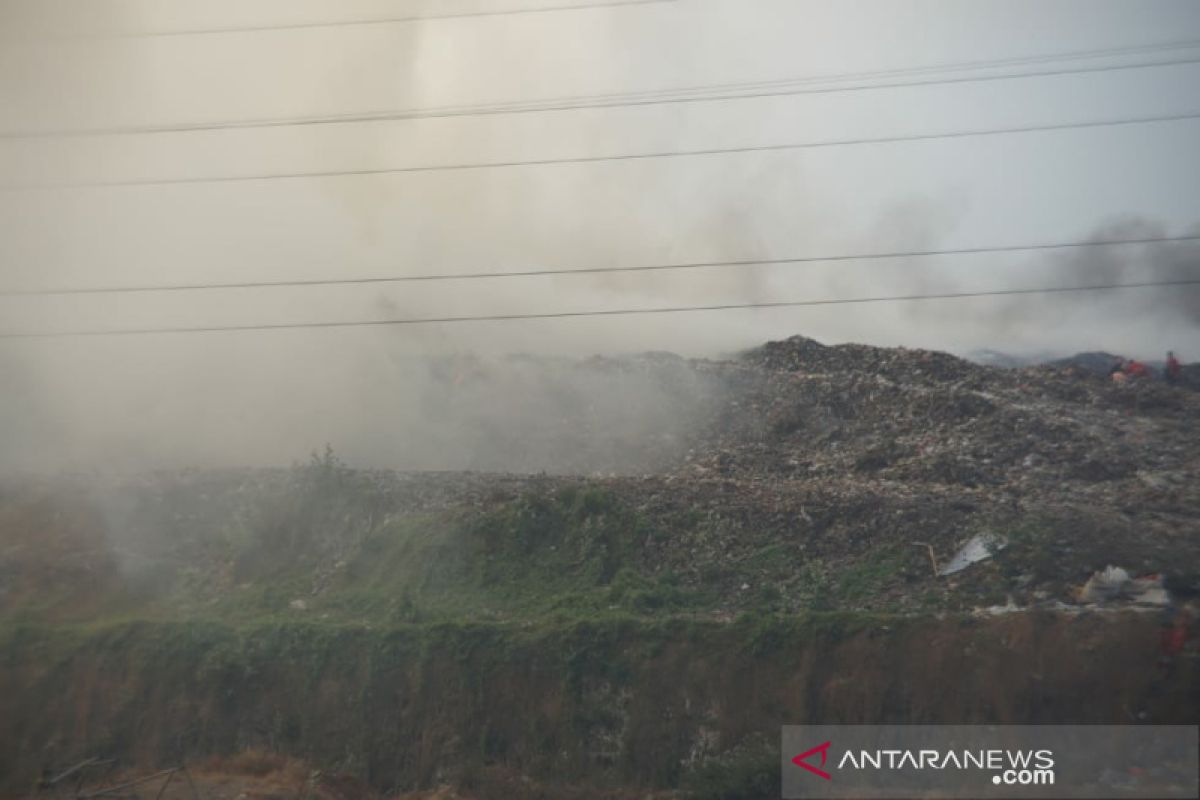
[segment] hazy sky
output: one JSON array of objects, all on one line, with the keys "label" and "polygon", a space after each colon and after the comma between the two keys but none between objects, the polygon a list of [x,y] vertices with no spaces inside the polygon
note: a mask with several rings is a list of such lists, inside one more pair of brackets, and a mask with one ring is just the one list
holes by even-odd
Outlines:
[{"label": "hazy sky", "polygon": [[[145,187],[0,191],[0,288],[472,272],[1078,241],[1116,231],[1187,233],[1200,224],[1200,120],[1105,128],[748,154],[488,170]],[[1200,40],[1200,4],[1190,0],[873,0],[690,0],[616,8],[218,35],[79,39],[78,35],[296,23],[557,5],[549,0],[333,0],[31,2],[0,1],[0,129],[15,130],[239,120],[529,100],[831,75]],[[152,449],[185,420],[199,419],[206,439],[228,440],[235,418],[287,407],[259,432],[264,442],[337,439],[347,402],[376,406],[407,379],[387,359],[409,351],[562,351],[580,353],[664,349],[705,356],[800,332],[824,340],[968,349],[1101,349],[1155,356],[1168,347],[1200,357],[1200,334],[1186,304],[1133,292],[1003,304],[985,300],[405,328],[50,341],[0,341],[12,408],[36,409],[39,421],[87,451],[98,439]],[[1200,112],[1200,64],[1077,75],[677,105],[179,134],[0,141],[0,184],[229,175],[563,157],[872,137]],[[600,276],[122,296],[0,298],[4,330],[228,324],[748,302],[1092,282],[1090,258],[1012,254]],[[1097,271],[1120,280],[1142,277],[1157,250],[1129,248],[1097,256]],[[1199,48],[1071,63],[1071,67],[1200,55]],[[1170,275],[1200,276],[1194,249],[1174,248]],[[276,460],[290,445],[263,447]],[[29,433],[32,417],[8,424]]]}]

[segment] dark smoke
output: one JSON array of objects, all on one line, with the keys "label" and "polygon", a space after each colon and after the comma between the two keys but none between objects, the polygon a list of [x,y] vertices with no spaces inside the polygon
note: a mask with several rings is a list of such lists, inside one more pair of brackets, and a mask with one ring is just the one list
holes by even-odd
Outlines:
[{"label": "dark smoke", "polygon": [[[1049,271],[1065,285],[1093,285],[1200,280],[1200,241],[1127,246],[1083,248],[1055,259]],[[1200,286],[1165,286],[1161,288],[1132,290],[1120,293],[1118,308],[1124,309],[1124,314],[1148,314],[1185,320],[1195,326],[1200,326]],[[1101,226],[1088,239],[1094,242],[1161,237],[1172,235],[1163,225],[1138,217],[1130,217]],[[1200,222],[1186,231],[1183,235],[1200,235]]]}]

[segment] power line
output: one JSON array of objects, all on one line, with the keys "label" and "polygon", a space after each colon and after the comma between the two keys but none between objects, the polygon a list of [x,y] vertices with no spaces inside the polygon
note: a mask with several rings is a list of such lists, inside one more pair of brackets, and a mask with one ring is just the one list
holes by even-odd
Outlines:
[{"label": "power line", "polygon": [[1192,120],[1200,117],[1200,112],[1185,113],[1069,123],[1057,123],[935,133],[734,147],[557,158],[358,169],[354,170],[329,170],[287,173],[268,173],[228,176],[136,179],[66,183],[0,185],[1,190],[76,189],[246,182],[291,179],[307,179],[377,175],[581,164],[773,152],[832,147],[941,140],[985,136],[1057,131]]},{"label": "power line", "polygon": [[[154,125],[0,131],[0,139],[57,138],[182,133],[403,121],[407,120],[544,113],[594,109],[719,102],[767,98],[985,82],[1190,65],[1200,63],[1200,57],[1179,58],[1131,64],[1100,65],[993,75],[922,79],[879,83],[878,79],[894,75],[919,75],[928,73],[1005,67],[1050,61],[1066,61],[1126,55],[1154,50],[1174,50],[1200,47],[1200,41],[1097,51],[1079,51],[1065,54],[1001,60],[966,62],[936,66],[761,82],[720,84],[643,92],[566,97],[476,105],[432,107],[294,118],[251,119]],[[873,83],[845,86],[815,86],[840,81],[876,79]]]},{"label": "power line", "polygon": [[1098,247],[1189,242],[1200,241],[1200,235],[1115,239],[1096,241],[1080,241],[982,247],[794,257],[787,258],[689,262],[611,267],[593,267],[450,274],[435,274],[346,278],[165,285],[140,285],[23,290],[0,290],[0,297],[54,296],[222,290],[420,282],[450,281],[684,270],[712,268],[762,266],[807,263],[857,261],[995,253],[1022,252]]},{"label": "power line", "polygon": [[1200,279],[1063,287],[1055,287],[900,295],[831,299],[738,303],[633,309],[627,308],[560,312],[342,321],[161,328],[139,328],[50,332],[0,332],[0,339],[33,339],[234,332],[369,327],[556,319],[591,317],[643,315],[752,309],[865,304],[895,302],[1108,291],[1200,285]]},{"label": "power line", "polygon": [[97,39],[127,39],[214,35],[287,31],[323,28],[368,26],[373,25],[410,23],[428,21],[524,15],[553,12],[673,3],[678,0],[608,0],[603,2],[577,3],[483,11],[460,12],[425,15],[411,15],[394,17],[352,20],[272,24],[268,25],[218,27],[211,28],[100,34],[82,37]]}]

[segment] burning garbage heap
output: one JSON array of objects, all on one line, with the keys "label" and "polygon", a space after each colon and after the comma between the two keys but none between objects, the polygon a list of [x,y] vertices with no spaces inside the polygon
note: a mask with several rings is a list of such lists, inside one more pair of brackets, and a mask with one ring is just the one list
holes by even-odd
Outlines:
[{"label": "burning garbage heap", "polygon": [[[617,452],[600,439],[568,438],[576,474],[545,475],[513,465],[505,472],[392,472],[355,470],[328,455],[301,469],[177,473],[6,485],[0,505],[0,589],[0,611],[27,607],[49,583],[70,585],[75,610],[95,607],[90,596],[136,581],[151,600],[193,609],[260,591],[285,598],[271,613],[339,615],[333,594],[356,589],[349,564],[375,562],[408,527],[421,530],[422,554],[450,561],[412,568],[414,576],[445,569],[444,594],[480,592],[472,553],[490,552],[524,524],[537,526],[508,577],[532,582],[534,562],[563,580],[565,596],[604,592],[603,604],[643,595],[637,613],[735,614],[745,610],[857,609],[913,613],[982,609],[1159,607],[1187,602],[1200,591],[1199,393],[1153,381],[1113,382],[1105,375],[1069,366],[985,367],[941,352],[851,345],[828,346],[795,336],[724,360],[688,360],[662,355],[580,361],[585,386],[632,385],[644,391],[656,421],[675,398],[701,394],[669,437]],[[561,425],[549,425],[527,452],[562,450]],[[305,592],[286,596],[265,585],[283,570]],[[419,584],[381,588],[388,603],[421,594]],[[501,596],[472,607],[504,616]],[[575,527],[572,539],[561,525],[538,522],[561,517]],[[488,550],[470,537],[476,529],[488,532]]]},{"label": "burning garbage heap", "polygon": [[[1067,364],[1005,369],[978,365],[945,353],[858,345],[825,346],[808,338],[795,337],[753,349],[734,361],[713,365],[738,387],[678,472],[696,481],[737,485],[764,505],[822,515],[820,525],[792,516],[797,545],[847,567],[881,546],[926,551],[924,573],[911,556],[902,560],[895,592],[880,595],[887,603],[926,589],[988,587],[976,595],[1025,604],[1165,604],[1170,594],[1139,589],[1162,588],[1164,578],[1182,599],[1200,590],[1200,541],[1194,524],[1200,513],[1197,468],[1200,464],[1200,394],[1152,380],[1115,384],[1106,375]],[[1124,571],[1138,591],[1084,592],[1084,584],[1110,564]],[[1003,566],[986,566],[1003,549]]]}]

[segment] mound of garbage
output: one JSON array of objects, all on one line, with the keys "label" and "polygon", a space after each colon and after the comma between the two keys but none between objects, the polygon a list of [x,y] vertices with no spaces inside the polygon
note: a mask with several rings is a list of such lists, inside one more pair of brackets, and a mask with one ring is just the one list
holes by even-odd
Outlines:
[{"label": "mound of garbage", "polygon": [[[0,577],[0,611],[30,607],[49,583],[71,586],[68,613],[97,608],[97,595],[119,596],[134,577],[139,591],[173,607],[211,609],[238,599],[238,612],[436,619],[485,613],[504,620],[546,607],[580,606],[728,617],[747,610],[851,609],[911,613],[980,609],[1160,607],[1200,595],[1200,430],[1200,394],[1153,380],[1112,381],[1105,375],[1069,366],[987,367],[940,352],[855,345],[830,346],[795,336],[724,360],[687,360],[664,354],[587,360],[551,370],[537,361],[448,365],[448,385],[470,387],[471,411],[482,410],[495,373],[532,396],[540,384],[564,402],[539,401],[536,425],[505,427],[501,418],[479,417],[480,429],[519,455],[504,472],[362,472],[328,458],[294,470],[77,478],[50,486],[9,482],[0,493]],[[395,565],[367,601],[354,594],[394,549]],[[585,388],[636,392],[643,403],[589,402]],[[549,475],[534,469],[543,453],[562,454]],[[494,584],[480,587],[478,574],[494,575]]]},{"label": "mound of garbage", "polygon": [[[1043,354],[1032,356],[1018,356],[990,350],[976,350],[967,355],[970,360],[981,365],[1014,368],[1040,365],[1061,368],[1072,368],[1100,375],[1108,376],[1115,365],[1130,360],[1126,357],[1105,351],[1087,351],[1064,357],[1054,357]],[[1200,392],[1200,364],[1182,365],[1177,385]],[[1165,361],[1145,361],[1152,377],[1162,377],[1166,368]]]},{"label": "mound of garbage", "polygon": [[797,337],[759,347],[726,366],[740,387],[705,430],[692,461],[727,474],[742,472],[818,477],[870,475],[878,479],[982,487],[1086,491],[1099,485],[1122,481],[1155,487],[1186,483],[1185,474],[1195,467],[1200,434],[1192,422],[1200,408],[1200,396],[1150,380],[1117,385],[1104,377],[1071,368],[1033,367],[1012,370],[980,366],[944,353],[850,345],[827,347],[809,339]]},{"label": "mound of garbage", "polygon": [[[1088,577],[1112,563],[1140,576],[1171,572],[1185,595],[1200,567],[1198,468],[1200,464],[1200,395],[1150,379],[1115,385],[1106,375],[1068,365],[1005,369],[978,365],[944,353],[853,345],[826,346],[802,336],[750,350],[733,362],[717,365],[737,387],[678,472],[694,480],[733,481],[758,498],[753,503],[787,507],[791,497],[805,497],[804,509],[820,508],[836,537],[805,545],[851,563],[873,547],[907,551],[904,574],[930,585],[913,555],[928,547],[930,559],[950,559],[982,533],[987,541],[1018,540],[1019,546],[1006,552],[1008,577],[1000,578],[984,569],[966,569],[949,581],[979,581],[1025,602],[1074,602]],[[815,527],[793,519],[797,532]]]}]

